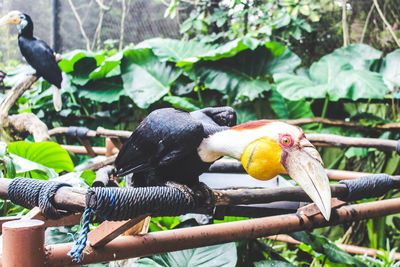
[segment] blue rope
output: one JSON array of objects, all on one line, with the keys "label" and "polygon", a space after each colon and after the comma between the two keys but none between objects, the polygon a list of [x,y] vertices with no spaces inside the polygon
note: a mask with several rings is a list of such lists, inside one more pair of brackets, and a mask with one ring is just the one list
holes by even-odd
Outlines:
[{"label": "blue rope", "polygon": [[[78,239],[75,243],[73,247],[71,249],[67,254],[69,256],[74,258],[76,262],[80,262],[82,253],[86,245],[88,232],[90,231],[89,226],[91,217],[95,212],[95,210],[91,208],[87,207],[83,215],[82,220],[83,224],[82,227],[82,231]],[[108,188],[103,188],[103,192],[104,192],[106,197],[108,197],[111,203],[111,204],[106,214],[107,215],[102,216],[103,219],[106,220],[108,219],[109,215],[113,212],[115,204],[115,199],[114,192]]]},{"label": "blue rope", "polygon": [[90,219],[93,212],[94,214],[94,210],[90,208],[86,208],[82,218],[83,218],[82,222],[83,222],[82,228],[82,232],[81,232],[79,237],[72,248],[71,249],[67,254],[68,256],[72,257],[77,261],[75,262],[80,262],[81,258],[81,255],[83,251],[86,246],[87,239],[87,235],[89,231],[89,227]]}]

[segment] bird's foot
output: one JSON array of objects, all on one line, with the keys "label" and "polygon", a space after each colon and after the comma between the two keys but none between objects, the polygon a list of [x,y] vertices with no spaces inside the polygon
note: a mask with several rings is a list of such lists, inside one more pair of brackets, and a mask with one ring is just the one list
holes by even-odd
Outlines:
[{"label": "bird's foot", "polygon": [[180,191],[184,194],[186,198],[194,201],[194,208],[195,208],[194,212],[198,213],[207,214],[212,214],[215,207],[216,200],[213,191],[208,186],[201,182],[191,188],[185,185],[169,181],[165,183],[165,187],[166,186],[178,189]]},{"label": "bird's foot", "polygon": [[195,197],[199,204],[198,206],[199,208],[199,213],[212,214],[214,210],[215,206],[216,200],[213,190],[205,184],[201,182],[198,183],[198,184],[192,187],[192,189],[195,193]]}]

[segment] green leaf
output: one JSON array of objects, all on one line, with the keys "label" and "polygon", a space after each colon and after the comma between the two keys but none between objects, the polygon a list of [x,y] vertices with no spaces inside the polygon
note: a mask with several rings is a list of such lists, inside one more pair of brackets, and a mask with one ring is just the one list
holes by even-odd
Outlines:
[{"label": "green leaf", "polygon": [[191,40],[187,41],[183,40],[166,39],[158,38],[147,40],[137,45],[137,48],[151,48],[155,54],[163,60],[166,61],[166,60],[176,62],[178,67],[180,67],[197,62],[201,60],[211,60],[215,61],[224,58],[231,57],[244,50],[249,49],[254,50],[260,43],[258,40],[247,37],[243,37],[226,43],[221,45],[213,45],[204,43],[199,41]]},{"label": "green leaf", "polygon": [[352,265],[357,266],[367,266],[366,264],[347,253],[338,247],[328,239],[321,235],[313,233],[308,233],[304,231],[296,232],[289,235],[294,238],[312,247],[312,249],[319,253],[326,255],[329,260],[336,263],[340,263]]},{"label": "green leaf", "polygon": [[58,177],[58,175],[55,171],[54,169],[49,168],[37,163],[19,156],[10,153],[10,157],[13,161],[16,170],[17,176],[21,175],[26,175],[30,177],[38,179],[43,179],[45,180],[54,178]]},{"label": "green leaf", "polygon": [[228,243],[224,244],[203,247],[178,251],[157,255],[152,255],[151,260],[144,258],[141,259],[136,263],[131,266],[161,266],[165,267],[174,266],[200,267],[219,266],[235,266],[237,260],[236,247],[234,243]]},{"label": "green leaf", "polygon": [[328,56],[323,57],[320,61],[312,64],[309,74],[309,77],[284,73],[279,73],[274,75],[274,79],[277,84],[277,90],[286,98],[292,100],[298,100],[304,98],[314,98],[312,99],[324,98],[327,93],[331,100],[336,101],[340,99],[350,99],[354,100],[361,99],[383,99],[388,89],[384,83],[380,74],[364,70],[357,70],[353,69],[352,65],[343,60],[338,57]]},{"label": "green leaf", "polygon": [[186,97],[170,96],[166,96],[162,99],[165,101],[171,104],[172,104],[173,107],[191,112],[192,111],[199,110],[200,108],[193,104],[193,99]]},{"label": "green leaf", "polygon": [[372,64],[382,56],[382,52],[371,47],[365,44],[351,44],[346,47],[342,47],[337,49],[328,56],[335,57],[344,62],[348,63],[352,65],[354,69],[359,70],[369,70]]},{"label": "green leaf", "polygon": [[272,267],[270,266],[279,267],[292,267],[296,266],[292,264],[287,262],[275,260],[266,260],[264,261],[254,262],[254,267]]},{"label": "green leaf", "polygon": [[100,55],[95,53],[83,50],[75,50],[68,53],[62,55],[62,59],[58,64],[62,71],[66,73],[67,73],[71,72],[75,70],[75,63],[84,58],[93,58],[95,61],[97,66],[98,65],[103,61],[105,57],[104,56],[100,54]]},{"label": "green leaf", "polygon": [[114,77],[98,79],[99,80],[92,80],[82,87],[76,86],[79,97],[83,97],[95,101],[103,103],[111,103],[119,100],[122,95],[127,95],[126,90],[125,92],[123,82],[120,76],[114,76]]},{"label": "green leaf", "polygon": [[292,71],[300,62],[299,58],[289,50],[277,43],[269,43],[269,47],[260,47],[253,51],[247,50],[240,53],[234,57],[227,59],[223,59],[216,62],[202,62],[194,65],[192,69],[186,71],[192,79],[199,78],[208,88],[220,91],[221,93],[226,94],[236,100],[243,99],[253,100],[260,96],[262,92],[268,91],[272,88],[267,80],[267,76],[283,70],[288,71]]},{"label": "green leaf", "polygon": [[47,167],[52,168],[57,172],[66,171],[72,172],[74,168],[72,161],[67,151],[58,144],[54,142],[45,142],[31,143],[23,141],[19,141],[8,144],[8,148],[9,152],[14,154]]},{"label": "green leaf", "polygon": [[387,55],[383,60],[380,72],[382,74],[385,81],[388,85],[391,90],[392,90],[394,86],[400,87],[400,49],[398,49],[388,54]]},{"label": "green leaf", "polygon": [[94,70],[89,74],[89,78],[95,80],[103,78],[108,78],[113,76],[117,76],[121,74],[120,66],[121,60],[123,56],[123,52],[120,52],[110,57],[105,59],[99,67]]},{"label": "green leaf", "polygon": [[15,178],[16,176],[16,169],[14,164],[12,160],[7,156],[5,156],[3,160],[4,160],[5,165],[6,169],[6,177],[9,178]]},{"label": "green leaf", "polygon": [[150,49],[132,49],[124,51],[124,56],[121,67],[124,89],[126,93],[135,103],[139,107],[144,109],[149,107],[149,105],[157,101],[162,97],[169,92],[170,86],[181,74],[183,72],[164,62],[160,62],[158,58],[152,53]]},{"label": "green leaf", "polygon": [[303,99],[296,101],[291,101],[284,99],[274,88],[271,92],[271,96],[267,99],[270,103],[271,107],[279,119],[291,119],[306,118],[310,118],[315,117],[311,109],[310,104]]}]

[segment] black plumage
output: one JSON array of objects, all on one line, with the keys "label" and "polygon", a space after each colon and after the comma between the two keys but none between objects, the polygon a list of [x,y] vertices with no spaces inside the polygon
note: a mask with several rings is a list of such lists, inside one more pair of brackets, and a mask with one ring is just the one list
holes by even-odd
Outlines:
[{"label": "black plumage", "polygon": [[159,185],[163,184],[167,181],[171,181],[192,186],[198,183],[198,179],[199,175],[207,170],[211,164],[202,161],[197,153],[197,149],[203,139],[216,132],[224,130],[236,123],[236,115],[233,109],[228,107],[223,107],[219,108],[209,108],[190,113],[172,108],[167,108],[156,110],[149,114],[140,124],[123,146],[117,157],[115,162],[116,170],[116,175],[121,176],[133,173],[133,186],[144,186]]},{"label": "black plumage", "polygon": [[57,88],[61,88],[62,77],[62,73],[56,61],[55,52],[43,41],[37,38],[33,34],[33,23],[29,15],[25,14],[21,14],[20,17],[23,23],[19,26],[20,28],[18,38],[18,42],[20,50],[22,54],[28,63],[30,65],[36,70],[36,74],[43,77],[47,81],[51,84],[55,85]]}]

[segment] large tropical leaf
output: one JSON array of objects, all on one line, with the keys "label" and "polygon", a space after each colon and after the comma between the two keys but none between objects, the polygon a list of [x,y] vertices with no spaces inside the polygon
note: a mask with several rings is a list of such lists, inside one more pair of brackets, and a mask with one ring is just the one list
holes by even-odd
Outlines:
[{"label": "large tropical leaf", "polygon": [[89,78],[94,80],[98,79],[111,77],[116,76],[121,74],[120,64],[123,56],[123,52],[119,52],[119,53],[107,58],[103,61],[99,67],[94,70],[89,74]]},{"label": "large tropical leaf", "polygon": [[309,76],[303,75],[297,75],[285,73],[278,73],[274,75],[274,79],[277,85],[277,90],[286,98],[292,100],[298,100],[304,98],[324,98],[327,94],[331,100],[338,100],[342,98],[355,100],[363,98],[366,99],[383,99],[388,89],[384,83],[381,75],[375,72],[364,70],[354,69],[352,65],[340,57],[327,55],[319,61],[312,64],[309,72]]},{"label": "large tropical leaf", "polygon": [[80,60],[84,58],[93,58],[96,62],[97,65],[100,65],[103,60],[105,59],[105,55],[98,54],[91,52],[83,50],[75,50],[70,52],[62,55],[63,58],[58,64],[63,72],[67,73],[71,72],[75,70],[75,64]]},{"label": "large tropical leaf", "polygon": [[236,247],[234,243],[225,243],[227,244],[216,245],[184,250],[167,253],[158,255],[154,255],[150,258],[142,258],[137,262],[132,265],[136,267],[141,266],[158,266],[162,267],[173,266],[181,267],[179,266],[192,267],[203,267],[235,266],[237,260]]},{"label": "large tropical leaf", "polygon": [[369,70],[374,61],[380,59],[382,52],[371,47],[365,44],[351,44],[346,47],[342,47],[337,49],[332,53],[328,56],[339,58],[339,59],[352,65],[354,69],[363,70]]},{"label": "large tropical leaf", "polygon": [[155,102],[169,92],[170,85],[181,75],[182,71],[174,67],[166,62],[162,62],[154,55],[150,49],[132,49],[124,51],[124,56],[121,67],[124,89],[126,93],[136,104],[139,108],[148,108],[150,104]]},{"label": "large tropical leaf", "polygon": [[166,96],[162,99],[167,102],[168,102],[174,107],[180,109],[185,110],[189,112],[201,109],[193,103],[194,101],[192,98],[175,96]]},{"label": "large tropical leaf", "polygon": [[306,244],[319,253],[326,255],[329,260],[335,263],[340,263],[347,264],[353,266],[369,266],[336,246],[335,244],[325,237],[321,235],[312,233],[308,233],[304,231],[299,232],[291,233],[290,236]]},{"label": "large tropical leaf", "polygon": [[201,60],[211,60],[215,61],[224,58],[231,57],[244,50],[249,49],[253,50],[261,44],[258,40],[246,37],[245,37],[225,43],[221,45],[213,45],[194,40],[185,41],[185,40],[166,39],[158,38],[147,40],[137,45],[137,48],[151,48],[155,54],[163,60],[166,61],[166,60],[176,62],[180,67],[197,62]]},{"label": "large tropical leaf", "polygon": [[42,142],[32,143],[24,141],[19,141],[8,144],[8,151],[11,153],[42,165],[53,169],[57,172],[66,171],[72,172],[74,168],[72,161],[67,151],[58,144],[54,142]]},{"label": "large tropical leaf", "polygon": [[303,99],[296,101],[290,101],[284,98],[274,89],[273,89],[270,96],[268,100],[273,110],[279,119],[287,119],[310,118],[315,116],[312,111],[309,103]]},{"label": "large tropical leaf", "polygon": [[58,177],[58,175],[55,171],[54,169],[50,168],[47,167],[35,162],[16,155],[11,153],[10,152],[10,157],[14,163],[15,167],[16,176],[28,176],[32,178],[45,180],[54,178]]},{"label": "large tropical leaf", "polygon": [[127,95],[126,90],[125,92],[121,76],[115,76],[110,78],[104,78],[97,80],[92,80],[84,86],[74,86],[77,88],[78,96],[90,99],[94,101],[106,103],[111,103],[119,100],[120,96]]},{"label": "large tropical leaf", "polygon": [[382,74],[385,81],[388,85],[391,90],[395,86],[400,87],[400,49],[398,49],[390,53],[384,58],[380,72]]},{"label": "large tropical leaf", "polygon": [[187,70],[189,76],[193,79],[199,78],[208,88],[220,91],[221,93],[226,94],[236,100],[243,99],[247,99],[251,101],[260,96],[262,92],[270,90],[271,86],[267,81],[268,76],[281,71],[285,71],[289,72],[294,70],[300,63],[299,57],[279,43],[267,43],[267,46],[258,47],[255,51],[249,50],[244,51],[231,58],[223,59],[216,62],[203,62],[196,64],[191,68]]}]

